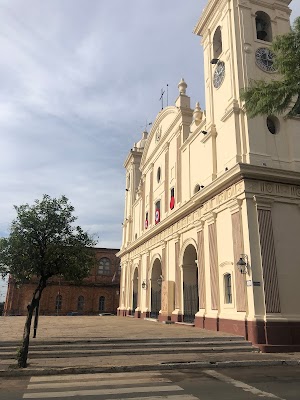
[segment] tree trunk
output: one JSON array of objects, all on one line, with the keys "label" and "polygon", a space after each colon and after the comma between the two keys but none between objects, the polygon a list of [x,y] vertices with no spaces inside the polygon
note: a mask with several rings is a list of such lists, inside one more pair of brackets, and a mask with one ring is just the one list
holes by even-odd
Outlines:
[{"label": "tree trunk", "polygon": [[33,338],[36,338],[36,335],[38,324],[39,313],[40,299],[39,299],[35,309],[35,313],[34,326],[34,331]]},{"label": "tree trunk", "polygon": [[18,360],[18,366],[21,368],[27,368],[27,361],[28,355],[31,324],[34,310],[39,303],[40,298],[43,290],[46,286],[46,282],[41,277],[39,284],[34,293],[30,304],[28,304],[27,309],[28,309],[27,318],[25,323],[23,337],[23,341],[22,345],[19,350],[17,358]]}]

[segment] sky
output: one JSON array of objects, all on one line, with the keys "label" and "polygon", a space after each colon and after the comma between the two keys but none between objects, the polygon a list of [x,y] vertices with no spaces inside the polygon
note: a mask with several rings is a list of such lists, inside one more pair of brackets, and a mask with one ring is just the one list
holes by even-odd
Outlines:
[{"label": "sky", "polygon": [[[169,88],[169,105],[173,104],[178,94],[177,86],[182,76],[188,84],[187,94],[191,97],[192,107],[198,100],[204,109],[203,61],[200,38],[192,33],[207,0],[127,0],[103,1],[99,0],[0,0],[0,46],[1,50],[0,69],[0,121],[1,143],[0,172],[0,236],[8,236],[10,223],[16,215],[13,206],[27,203],[31,204],[45,194],[55,197],[66,195],[74,207],[80,225],[91,234],[99,237],[98,247],[120,248],[124,207],[125,178],[124,161],[133,143],[139,140],[147,122],[152,122],[161,108],[160,98],[161,88]],[[299,0],[292,0],[292,21],[300,12]],[[0,302],[5,285],[0,280]]]}]

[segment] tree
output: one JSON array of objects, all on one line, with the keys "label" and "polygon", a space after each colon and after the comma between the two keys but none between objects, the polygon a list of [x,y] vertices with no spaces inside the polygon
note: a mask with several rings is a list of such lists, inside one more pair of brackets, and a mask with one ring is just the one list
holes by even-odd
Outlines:
[{"label": "tree", "polygon": [[38,306],[43,292],[47,284],[48,279],[56,275],[62,275],[66,280],[78,282],[87,276],[94,263],[94,253],[90,247],[96,244],[91,237],[78,226],[73,225],[77,218],[73,214],[74,208],[64,195],[57,199],[44,194],[42,200],[35,200],[33,205],[26,204],[14,207],[17,213],[16,219],[12,221],[9,237],[0,239],[0,273],[5,274],[10,273],[18,283],[23,283],[30,280],[34,277],[38,279],[38,284],[33,294],[31,302],[27,305],[28,312],[24,328],[23,341],[18,354],[18,365],[23,368],[27,367],[27,362],[30,332],[33,313]]},{"label": "tree", "polygon": [[274,54],[274,66],[281,77],[277,80],[272,80],[268,82],[263,80],[255,81],[250,81],[250,87],[242,90],[241,97],[245,102],[245,107],[247,112],[250,117],[254,117],[258,115],[267,115],[282,114],[287,112],[287,116],[294,116],[300,114],[300,16],[295,21],[291,32],[283,35],[277,36],[272,44],[271,49]]}]

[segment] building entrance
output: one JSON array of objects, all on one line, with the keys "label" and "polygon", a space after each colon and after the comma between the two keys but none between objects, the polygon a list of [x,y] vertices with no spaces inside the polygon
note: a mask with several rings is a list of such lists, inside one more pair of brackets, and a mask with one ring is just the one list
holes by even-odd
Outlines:
[{"label": "building entrance", "polygon": [[162,276],[162,272],[161,263],[159,259],[156,259],[153,266],[152,270],[151,281],[151,307],[150,316],[151,318],[155,318],[157,319],[159,315],[159,311],[161,310],[161,292]]},{"label": "building entrance", "polygon": [[198,270],[196,262],[197,258],[196,250],[193,245],[188,245],[185,251],[183,259],[183,314],[183,321],[189,323],[193,323],[195,318],[195,314],[199,311],[199,300],[198,277]]}]

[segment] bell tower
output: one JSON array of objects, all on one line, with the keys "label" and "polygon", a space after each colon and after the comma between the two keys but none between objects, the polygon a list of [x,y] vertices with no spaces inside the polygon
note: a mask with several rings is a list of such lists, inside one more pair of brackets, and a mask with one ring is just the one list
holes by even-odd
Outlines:
[{"label": "bell tower", "polygon": [[273,55],[270,49],[273,37],[290,32],[290,0],[209,0],[194,31],[198,35],[202,36],[202,42],[204,50],[204,64],[206,107],[206,129],[209,133],[216,131],[216,141],[217,177],[237,163],[247,163],[266,167],[300,171],[300,149],[300,143],[294,133],[300,128],[299,119],[271,116],[266,116],[249,119],[246,114],[240,96],[241,90],[249,85],[252,80],[263,80],[280,79],[273,65]]}]

